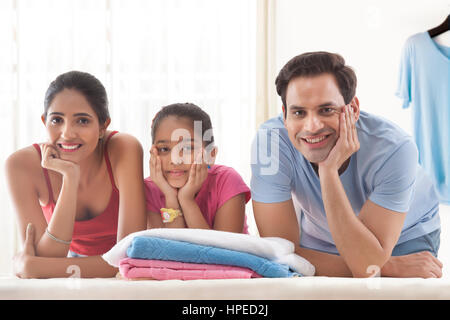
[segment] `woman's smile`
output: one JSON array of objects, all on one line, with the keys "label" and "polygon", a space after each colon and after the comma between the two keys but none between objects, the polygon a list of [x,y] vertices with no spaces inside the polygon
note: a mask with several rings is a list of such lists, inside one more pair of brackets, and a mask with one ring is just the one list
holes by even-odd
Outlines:
[{"label": "woman's smile", "polygon": [[70,152],[75,152],[81,148],[82,146],[82,144],[74,143],[57,143],[58,149],[62,151],[63,152],[67,152],[72,153]]}]

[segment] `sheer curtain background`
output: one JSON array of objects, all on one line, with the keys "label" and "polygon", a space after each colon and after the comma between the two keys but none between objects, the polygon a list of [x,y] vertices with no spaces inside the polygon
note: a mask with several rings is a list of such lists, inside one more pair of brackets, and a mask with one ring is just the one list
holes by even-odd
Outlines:
[{"label": "sheer curtain background", "polygon": [[[1,145],[0,160],[2,167],[7,156],[16,150],[46,140],[46,131],[40,119],[43,109],[43,98],[48,85],[57,75],[70,70],[86,71],[98,77],[105,86],[110,100],[111,128],[132,134],[140,140],[145,151],[144,166],[145,176],[149,175],[150,124],[155,114],[162,106],[177,102],[192,102],[203,108],[210,114],[219,151],[216,163],[234,167],[249,185],[250,177],[250,155],[249,146],[255,130],[255,112],[256,0],[130,0],[0,0],[0,119]],[[7,193],[3,167],[0,177],[0,195],[2,204],[0,230],[0,273],[11,272],[11,257],[21,246],[18,240],[14,216]]]}]

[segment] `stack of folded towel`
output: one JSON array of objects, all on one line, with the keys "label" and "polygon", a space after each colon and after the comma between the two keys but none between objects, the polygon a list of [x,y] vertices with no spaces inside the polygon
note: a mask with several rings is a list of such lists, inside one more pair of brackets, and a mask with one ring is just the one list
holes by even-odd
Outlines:
[{"label": "stack of folded towel", "polygon": [[103,259],[113,266],[118,267],[121,275],[127,279],[150,279],[163,280],[178,279],[183,280],[206,279],[232,279],[266,277],[283,277],[306,276],[314,275],[315,269],[308,261],[294,253],[294,243],[281,238],[264,238],[243,234],[212,230],[194,229],[151,229],[130,234],[120,241],[109,251],[103,255]]}]

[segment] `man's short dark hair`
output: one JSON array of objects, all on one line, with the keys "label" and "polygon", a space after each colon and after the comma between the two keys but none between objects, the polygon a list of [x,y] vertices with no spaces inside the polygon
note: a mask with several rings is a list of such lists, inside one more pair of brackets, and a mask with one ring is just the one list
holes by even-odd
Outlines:
[{"label": "man's short dark hair", "polygon": [[356,75],[352,68],[346,65],[345,66],[345,61],[341,55],[322,51],[317,52],[309,52],[296,56],[287,62],[285,66],[280,71],[275,81],[276,89],[282,100],[284,106],[286,107],[286,93],[289,81],[298,77],[311,77],[326,73],[332,74],[336,79],[340,92],[343,97],[346,104],[350,103],[355,95],[357,80]]}]

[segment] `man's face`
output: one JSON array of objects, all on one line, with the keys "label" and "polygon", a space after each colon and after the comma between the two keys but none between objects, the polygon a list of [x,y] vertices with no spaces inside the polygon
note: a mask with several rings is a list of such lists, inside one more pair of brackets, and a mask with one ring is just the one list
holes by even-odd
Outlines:
[{"label": "man's face", "polygon": [[[326,159],[330,151],[334,147],[339,136],[339,119],[342,107],[345,105],[344,99],[340,92],[333,74],[322,74],[321,75],[310,77],[298,77],[291,80],[288,85],[286,93],[286,105],[283,111],[286,113],[284,123],[291,141],[297,150],[309,161],[316,164]],[[355,110],[357,115],[359,115],[359,110]],[[353,107],[357,106],[352,103]]]}]

